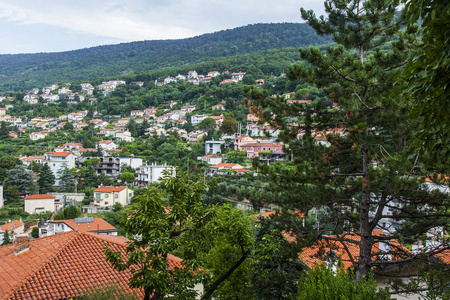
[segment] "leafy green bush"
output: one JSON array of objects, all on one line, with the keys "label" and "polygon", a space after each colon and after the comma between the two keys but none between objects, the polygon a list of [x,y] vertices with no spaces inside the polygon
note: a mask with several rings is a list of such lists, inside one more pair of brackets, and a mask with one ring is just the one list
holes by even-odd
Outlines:
[{"label": "leafy green bush", "polygon": [[390,299],[390,295],[388,291],[383,289],[378,290],[376,282],[371,275],[364,281],[360,282],[354,281],[353,275],[342,268],[335,274],[332,270],[324,265],[320,266],[316,266],[307,272],[305,277],[298,283],[298,293],[297,300],[333,300],[337,299],[360,300],[381,300]]}]

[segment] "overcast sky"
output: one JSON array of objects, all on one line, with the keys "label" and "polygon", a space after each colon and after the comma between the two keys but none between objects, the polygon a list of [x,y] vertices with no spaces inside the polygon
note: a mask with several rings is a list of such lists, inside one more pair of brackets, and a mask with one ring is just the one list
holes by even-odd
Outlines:
[{"label": "overcast sky", "polygon": [[300,7],[314,10],[318,16],[323,14],[323,1],[319,0],[162,0],[152,0],[0,0],[0,54],[50,52],[56,52],[124,42],[163,39],[180,39],[256,23],[302,22],[299,11]]}]

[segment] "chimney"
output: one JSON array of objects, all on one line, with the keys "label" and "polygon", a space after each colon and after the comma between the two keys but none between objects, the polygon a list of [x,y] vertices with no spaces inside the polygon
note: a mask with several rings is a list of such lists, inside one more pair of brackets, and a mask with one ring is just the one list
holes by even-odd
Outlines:
[{"label": "chimney", "polygon": [[22,235],[17,235],[15,238],[15,248],[14,252],[16,256],[17,255],[29,250],[30,250],[30,238],[28,235],[24,234]]}]

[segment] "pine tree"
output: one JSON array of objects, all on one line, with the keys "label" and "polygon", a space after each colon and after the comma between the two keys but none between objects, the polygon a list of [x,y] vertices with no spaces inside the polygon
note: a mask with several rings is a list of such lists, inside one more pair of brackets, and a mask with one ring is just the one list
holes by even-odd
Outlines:
[{"label": "pine tree", "polygon": [[75,191],[76,179],[73,171],[65,167],[66,168],[61,168],[58,172],[58,176],[59,186],[62,190],[67,191]]},{"label": "pine tree", "polygon": [[[301,80],[323,89],[325,94],[340,107],[331,109],[321,101],[310,104],[287,104],[283,98],[269,98],[267,92],[247,87],[247,104],[252,112],[282,131],[279,138],[289,145],[288,149],[294,161],[292,166],[264,166],[271,182],[271,189],[279,195],[275,201],[282,209],[308,212],[320,209],[327,213],[326,223],[316,224],[314,233],[299,224],[292,224],[292,219],[285,220],[283,229],[296,234],[298,245],[303,246],[310,242],[325,239],[339,243],[346,249],[355,270],[355,279],[361,281],[372,270],[382,274],[385,266],[395,262],[374,258],[395,255],[398,263],[413,262],[418,256],[392,242],[395,238],[404,244],[412,244],[420,237],[426,239],[426,231],[449,223],[449,206],[448,195],[427,192],[423,187],[423,182],[430,172],[420,167],[421,160],[408,146],[416,128],[421,126],[407,118],[409,107],[390,94],[399,72],[407,60],[415,41],[414,32],[400,32],[401,18],[397,18],[395,7],[387,1],[334,0],[325,2],[328,18],[317,18],[312,11],[301,10],[302,18],[319,33],[332,35],[336,45],[332,45],[324,53],[315,47],[299,50],[301,57],[306,63],[292,67],[286,72],[290,80]],[[427,250],[427,259],[449,246],[445,245]],[[358,255],[352,255],[348,249],[350,245],[359,247]],[[328,145],[321,145],[314,140],[317,136],[325,138]],[[386,250],[382,253],[375,246],[379,242],[384,243]],[[384,230],[381,236],[376,229]]]},{"label": "pine tree", "polygon": [[55,183],[55,178],[52,171],[51,170],[47,163],[45,163],[39,175],[38,180],[39,187],[39,191],[41,194],[45,194],[52,190],[52,187]]}]

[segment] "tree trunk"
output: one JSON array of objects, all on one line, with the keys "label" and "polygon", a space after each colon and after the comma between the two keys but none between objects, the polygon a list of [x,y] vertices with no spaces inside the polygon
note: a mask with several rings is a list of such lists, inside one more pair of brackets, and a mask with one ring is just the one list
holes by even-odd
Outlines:
[{"label": "tree trunk", "polygon": [[363,138],[363,142],[361,150],[362,154],[363,173],[362,180],[362,195],[360,207],[360,235],[361,239],[359,244],[360,250],[358,265],[356,269],[355,279],[358,281],[362,281],[369,272],[370,271],[371,253],[373,241],[370,225],[369,217],[369,213],[370,193],[368,173],[369,167],[370,162],[368,158],[368,152],[366,144],[365,138]]}]

